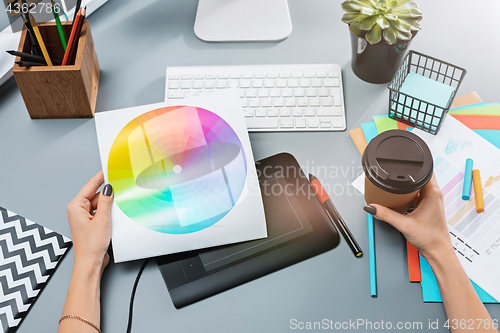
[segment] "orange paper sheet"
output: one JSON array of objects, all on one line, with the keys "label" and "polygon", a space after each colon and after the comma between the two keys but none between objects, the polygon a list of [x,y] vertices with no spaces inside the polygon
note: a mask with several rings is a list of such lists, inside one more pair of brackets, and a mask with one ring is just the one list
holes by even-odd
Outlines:
[{"label": "orange paper sheet", "polygon": [[454,115],[452,116],[469,128],[473,130],[500,130],[500,116],[496,116],[482,115],[479,116],[475,115]]},{"label": "orange paper sheet", "polygon": [[421,280],[421,274],[419,257],[419,253],[418,251],[410,242],[406,241],[407,243],[407,253],[408,263],[409,281],[412,282],[420,282]]},{"label": "orange paper sheet", "polygon": [[465,106],[482,102],[481,98],[480,98],[476,92],[472,92],[465,95],[463,95],[454,99],[450,107],[450,109]]},{"label": "orange paper sheet", "polygon": [[356,128],[350,131],[349,130],[349,134],[356,147],[362,156],[367,144],[367,142],[365,137],[361,128]]}]

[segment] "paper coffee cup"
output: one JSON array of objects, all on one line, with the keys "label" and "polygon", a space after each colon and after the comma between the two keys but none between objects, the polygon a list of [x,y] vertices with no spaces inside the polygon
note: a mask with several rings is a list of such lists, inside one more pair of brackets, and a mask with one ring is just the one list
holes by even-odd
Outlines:
[{"label": "paper coffee cup", "polygon": [[402,130],[390,130],[380,134],[370,141],[363,154],[362,165],[365,175],[365,200],[367,204],[376,203],[393,209],[402,213],[406,212],[413,204],[421,188],[426,185],[433,175],[433,160],[431,152],[425,142],[418,136],[410,132]]}]

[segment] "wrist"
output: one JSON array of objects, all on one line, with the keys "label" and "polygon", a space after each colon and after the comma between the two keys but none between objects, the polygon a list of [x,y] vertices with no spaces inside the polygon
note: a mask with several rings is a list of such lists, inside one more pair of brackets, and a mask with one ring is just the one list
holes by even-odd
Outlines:
[{"label": "wrist", "polygon": [[96,279],[94,278],[100,279],[102,270],[102,262],[98,262],[97,260],[79,260],[75,258],[75,261],[73,269],[73,275],[81,276],[87,279]]}]

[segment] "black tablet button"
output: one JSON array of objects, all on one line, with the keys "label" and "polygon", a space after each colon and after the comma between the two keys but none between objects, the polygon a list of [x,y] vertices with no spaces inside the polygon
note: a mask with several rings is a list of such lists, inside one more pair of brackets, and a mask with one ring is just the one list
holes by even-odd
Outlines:
[{"label": "black tablet button", "polygon": [[179,261],[183,270],[186,279],[189,279],[200,275],[206,272],[202,263],[198,255],[194,257],[190,258]]}]

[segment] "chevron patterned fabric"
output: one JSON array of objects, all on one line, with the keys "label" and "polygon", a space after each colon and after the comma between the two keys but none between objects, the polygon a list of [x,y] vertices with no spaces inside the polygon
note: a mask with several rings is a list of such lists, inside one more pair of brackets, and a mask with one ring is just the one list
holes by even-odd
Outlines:
[{"label": "chevron patterned fabric", "polygon": [[70,239],[0,207],[0,320],[2,328],[2,332],[7,333],[15,332],[39,293],[55,270],[63,256],[72,244]]}]

